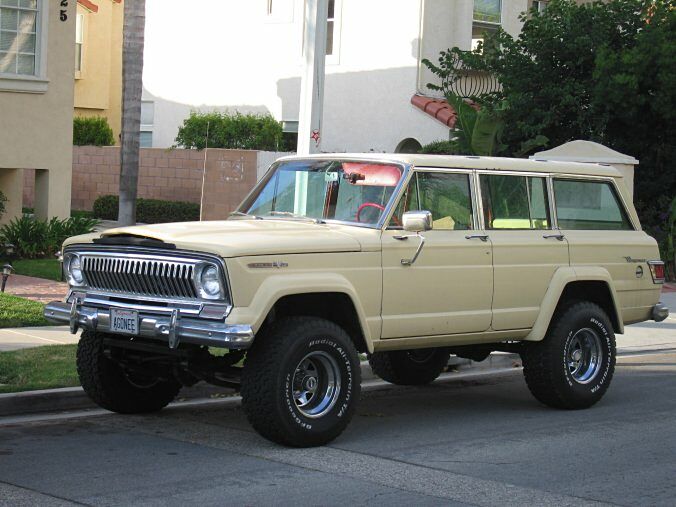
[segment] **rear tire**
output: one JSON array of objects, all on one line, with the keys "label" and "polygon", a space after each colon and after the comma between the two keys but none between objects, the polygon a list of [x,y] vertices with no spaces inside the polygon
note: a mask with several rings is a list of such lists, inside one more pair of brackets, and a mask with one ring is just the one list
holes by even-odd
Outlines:
[{"label": "rear tire", "polygon": [[533,396],[542,403],[555,408],[570,409],[581,409],[590,407],[602,398],[611,382],[614,371],[616,356],[616,346],[614,332],[608,316],[598,305],[588,302],[579,302],[571,305],[556,316],[545,339],[541,342],[524,343],[524,348],[521,354],[524,367],[525,380]]},{"label": "rear tire", "polygon": [[106,356],[103,343],[104,334],[84,330],[77,347],[77,370],[82,387],[87,394],[95,403],[101,407],[114,412],[126,414],[145,413],[159,411],[171,402],[176,396],[180,390],[181,384],[174,380],[165,380],[149,378],[144,378],[142,382],[133,383],[132,376],[126,373],[120,365]]},{"label": "rear tire", "polygon": [[446,349],[436,348],[420,349],[372,353],[369,358],[369,363],[374,373],[382,379],[390,383],[400,385],[422,385],[432,383],[444,370],[448,364],[450,354]]},{"label": "rear tire", "polygon": [[296,447],[306,447],[323,445],[335,439],[346,427],[353,416],[360,393],[361,372],[357,352],[352,341],[345,331],[334,323],[317,317],[291,317],[279,321],[257,338],[248,353],[242,374],[241,396],[243,408],[250,423],[259,434],[275,443]]}]

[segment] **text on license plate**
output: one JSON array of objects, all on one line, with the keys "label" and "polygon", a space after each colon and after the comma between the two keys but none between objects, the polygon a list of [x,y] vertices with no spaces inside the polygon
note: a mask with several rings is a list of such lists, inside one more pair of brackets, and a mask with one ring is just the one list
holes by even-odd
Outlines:
[{"label": "text on license plate", "polygon": [[138,333],[138,312],[134,310],[125,310],[111,309],[110,320],[110,331],[118,333],[137,335]]}]

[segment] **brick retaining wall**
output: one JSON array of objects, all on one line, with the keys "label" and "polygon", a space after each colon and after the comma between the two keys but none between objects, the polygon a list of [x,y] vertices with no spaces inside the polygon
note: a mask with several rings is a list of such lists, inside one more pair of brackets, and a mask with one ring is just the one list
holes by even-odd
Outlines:
[{"label": "brick retaining wall", "polygon": [[[150,148],[142,148],[140,154],[138,197],[200,203],[205,152],[194,150]],[[214,219],[225,218],[241,201],[257,181],[257,151],[211,149],[207,152],[204,206],[204,219]],[[73,164],[71,208],[78,210],[91,210],[97,196],[109,194],[117,195],[119,191],[119,147],[73,146]],[[32,207],[34,191],[34,170],[24,170],[24,206]]]}]

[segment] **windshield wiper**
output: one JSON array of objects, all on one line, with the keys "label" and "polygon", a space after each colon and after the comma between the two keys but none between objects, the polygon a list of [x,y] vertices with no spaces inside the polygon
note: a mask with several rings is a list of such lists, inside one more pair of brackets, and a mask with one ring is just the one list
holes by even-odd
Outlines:
[{"label": "windshield wiper", "polygon": [[251,217],[258,220],[262,220],[262,217],[239,211],[234,211],[230,213],[229,212],[229,216],[238,216]]},{"label": "windshield wiper", "polygon": [[304,220],[313,222],[317,224],[321,224],[325,223],[323,220],[315,218],[304,216],[306,215],[300,215],[292,212],[272,210],[268,214],[275,216],[286,216],[291,218]]}]

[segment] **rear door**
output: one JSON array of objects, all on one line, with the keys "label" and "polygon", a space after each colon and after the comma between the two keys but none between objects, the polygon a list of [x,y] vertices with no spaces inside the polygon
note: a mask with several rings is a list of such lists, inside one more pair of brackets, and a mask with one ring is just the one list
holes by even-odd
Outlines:
[{"label": "rear door", "polygon": [[555,272],[558,268],[569,264],[568,242],[559,231],[552,230],[552,223],[547,178],[541,175],[505,174],[493,171],[478,174],[483,210],[483,226],[493,245],[494,285],[491,329],[496,330],[525,329],[532,327],[539,313],[540,305]]}]

